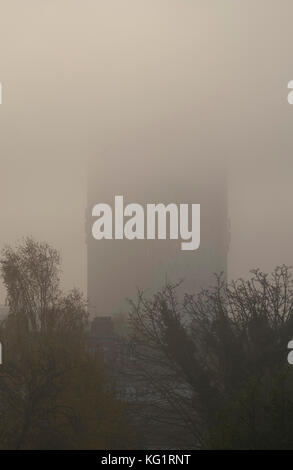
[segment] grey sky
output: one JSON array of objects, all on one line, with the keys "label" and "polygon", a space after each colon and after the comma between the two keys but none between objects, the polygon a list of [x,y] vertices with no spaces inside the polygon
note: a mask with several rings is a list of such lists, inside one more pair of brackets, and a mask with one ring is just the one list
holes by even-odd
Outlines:
[{"label": "grey sky", "polygon": [[6,243],[13,244],[27,234],[46,240],[60,250],[63,258],[63,284],[66,289],[74,285],[86,289],[86,252],[84,228],[85,196],[85,163],[87,157],[99,152],[100,141],[107,135],[136,133],[138,127],[160,127],[161,123],[171,122],[179,127],[190,126],[194,129],[194,138],[204,135],[219,144],[219,156],[228,157],[229,164],[232,240],[229,257],[230,275],[246,275],[248,270],[257,265],[269,269],[282,262],[293,263],[292,243],[293,235],[292,197],[292,148],[293,108],[286,103],[286,83],[293,78],[292,27],[293,3],[289,0],[248,0],[244,2],[199,0],[17,0],[0,0],[0,79],[3,84],[3,104],[0,108],[0,248]]}]

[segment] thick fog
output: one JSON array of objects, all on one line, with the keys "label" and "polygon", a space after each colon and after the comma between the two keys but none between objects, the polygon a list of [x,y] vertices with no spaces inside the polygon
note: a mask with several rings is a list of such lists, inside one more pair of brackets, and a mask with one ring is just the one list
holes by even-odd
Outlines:
[{"label": "thick fog", "polygon": [[[28,234],[48,242],[61,251],[63,263],[63,286],[67,289],[75,285],[86,291],[86,219],[88,162],[93,158],[101,160],[100,172],[97,176],[97,188],[115,168],[117,158],[121,159],[118,168],[122,179],[130,173],[131,159],[126,148],[134,149],[133,141],[139,142],[137,158],[153,159],[161,144],[165,150],[160,157],[160,169],[172,166],[175,145],[178,159],[182,151],[182,162],[188,157],[188,182],[193,170],[197,175],[209,164],[212,173],[214,167],[226,161],[231,233],[229,252],[229,277],[244,276],[255,266],[268,270],[281,263],[292,264],[293,217],[291,212],[292,200],[292,151],[293,107],[287,103],[287,82],[293,78],[292,37],[292,1],[254,0],[217,2],[206,0],[50,0],[2,0],[0,19],[0,80],[3,86],[3,103],[0,107],[0,247],[15,243]],[[105,158],[111,147],[115,146],[115,158]],[[164,177],[163,182],[172,196],[170,182]],[[196,154],[192,164],[191,148]],[[174,196],[179,198],[177,186]],[[5,298],[2,288],[1,301]]]}]

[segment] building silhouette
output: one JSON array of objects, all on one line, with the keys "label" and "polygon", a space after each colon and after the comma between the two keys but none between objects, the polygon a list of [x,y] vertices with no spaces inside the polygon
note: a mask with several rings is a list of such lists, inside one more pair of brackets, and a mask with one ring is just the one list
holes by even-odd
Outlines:
[{"label": "building silhouette", "polygon": [[[136,298],[137,288],[142,288],[150,295],[167,283],[174,283],[182,280],[180,292],[196,292],[202,287],[207,287],[213,282],[214,273],[227,272],[227,258],[229,239],[229,233],[226,177],[224,163],[216,157],[218,149],[214,148],[210,139],[198,140],[194,137],[178,136],[176,132],[163,136],[152,131],[149,136],[146,132],[141,136],[113,135],[113,139],[104,139],[97,151],[88,161],[86,228],[87,236],[87,290],[90,313],[94,316],[112,315],[118,312],[126,312],[128,308],[127,298]],[[125,204],[138,203],[144,206],[148,203],[201,203],[201,247],[195,251],[181,251],[180,240],[95,240],[91,234],[92,224],[96,220],[92,215],[92,208],[98,203],[108,203],[113,209],[115,195],[123,195]]]}]

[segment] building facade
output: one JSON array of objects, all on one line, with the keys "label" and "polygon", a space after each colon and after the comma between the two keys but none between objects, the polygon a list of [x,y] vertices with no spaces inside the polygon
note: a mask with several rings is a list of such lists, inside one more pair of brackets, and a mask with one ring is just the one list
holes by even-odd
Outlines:
[{"label": "building facade", "polygon": [[[181,292],[193,293],[213,283],[214,273],[227,272],[227,258],[229,239],[227,192],[225,165],[217,157],[217,151],[210,141],[199,142],[194,138],[185,138],[177,132],[156,138],[153,131],[150,136],[143,134],[144,138],[114,135],[112,140],[104,141],[96,153],[88,162],[87,202],[86,225],[87,238],[88,294],[90,312],[93,316],[102,315],[112,315],[119,312],[127,312],[128,306],[127,299],[135,299],[138,288],[143,289],[150,295],[168,283],[175,283],[182,281],[180,288]],[[201,238],[200,249],[193,251],[181,251],[179,240],[95,240],[92,235],[92,225],[95,219],[92,215],[92,208],[99,203],[106,203],[113,207],[115,195],[123,195],[125,204],[138,203],[143,206],[149,203],[201,204]]]}]

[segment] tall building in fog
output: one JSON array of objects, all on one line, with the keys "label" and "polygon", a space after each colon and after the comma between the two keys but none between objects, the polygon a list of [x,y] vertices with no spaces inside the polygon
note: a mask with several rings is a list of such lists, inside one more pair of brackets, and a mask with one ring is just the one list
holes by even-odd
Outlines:
[{"label": "tall building in fog", "polygon": [[[87,252],[88,274],[88,296],[91,315],[107,315],[128,310],[126,298],[134,298],[138,288],[144,288],[150,295],[168,282],[183,280],[180,288],[182,292],[196,292],[202,287],[206,287],[214,281],[214,273],[227,272],[227,257],[229,237],[225,166],[217,157],[217,150],[209,140],[205,141],[171,132],[166,135],[144,132],[142,138],[139,134],[118,136],[117,134],[111,139],[104,139],[96,153],[88,161],[87,204]],[[98,203],[107,203],[112,207],[114,216],[114,195],[124,195],[124,204],[138,203],[145,207],[146,203],[188,203],[201,204],[201,240],[200,249],[193,251],[181,251],[180,240],[95,240],[91,234],[92,225],[96,218],[92,217],[92,209]]]}]

